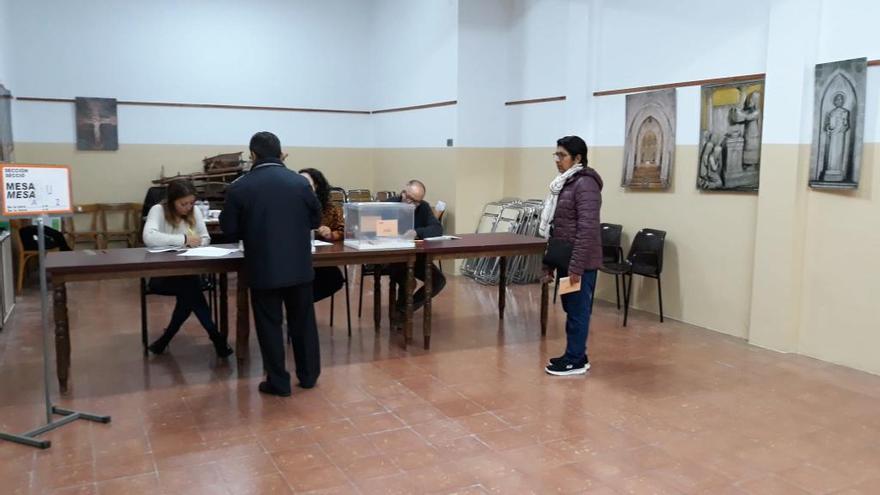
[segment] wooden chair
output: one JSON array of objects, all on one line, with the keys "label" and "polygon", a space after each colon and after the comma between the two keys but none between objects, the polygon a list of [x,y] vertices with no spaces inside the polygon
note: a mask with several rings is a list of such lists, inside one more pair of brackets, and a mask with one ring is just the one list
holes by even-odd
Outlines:
[{"label": "wooden chair", "polygon": [[346,191],[342,188],[338,187],[331,187],[329,191],[330,201],[341,206],[344,203],[348,202],[348,195]]},{"label": "wooden chair", "polygon": [[378,191],[376,194],[376,201],[380,202],[384,202],[397,195],[399,193],[396,193],[392,191]]},{"label": "wooden chair", "polygon": [[[101,208],[99,204],[74,205],[74,216],[63,218],[62,225],[62,231],[68,244],[72,249],[76,249],[77,244],[82,242],[93,243],[96,249],[102,249],[107,247],[102,233],[101,214]],[[88,216],[90,220],[90,228],[87,230],[77,230],[75,219],[83,216]]]},{"label": "wooden chair", "polygon": [[374,200],[371,194],[370,190],[364,189],[354,189],[348,191],[348,202],[373,202]]},{"label": "wooden chair", "polygon": [[[100,211],[99,218],[99,233],[102,235],[105,246],[111,242],[125,242],[128,248],[139,246],[139,227],[141,223],[139,216],[143,205],[136,203],[117,203],[115,204],[99,204]],[[112,221],[112,230],[110,225]]]},{"label": "wooden chair", "polygon": [[[32,260],[39,258],[39,250],[25,250],[21,236],[20,229],[25,226],[30,225],[30,221],[20,220],[10,220],[10,226],[12,230],[12,238],[15,255],[17,259],[17,271],[16,294],[21,294],[26,273],[27,264]],[[58,247],[51,249],[47,249],[47,251],[58,251]]]}]

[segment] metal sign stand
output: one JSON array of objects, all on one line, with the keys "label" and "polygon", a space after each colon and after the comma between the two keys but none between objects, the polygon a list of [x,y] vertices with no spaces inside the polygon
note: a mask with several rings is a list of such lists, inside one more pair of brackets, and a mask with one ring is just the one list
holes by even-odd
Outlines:
[{"label": "metal sign stand", "polygon": [[[0,439],[43,449],[51,447],[51,441],[37,438],[38,436],[79,419],[102,423],[108,423],[112,420],[110,416],[99,415],[65,409],[53,405],[50,394],[49,343],[48,304],[48,290],[45,263],[46,254],[44,225],[48,217],[44,215],[36,218],[38,231],[39,268],[41,299],[41,311],[43,346],[44,397],[46,410],[46,425],[19,435],[0,432]],[[53,421],[53,415],[63,416],[59,419]]]}]

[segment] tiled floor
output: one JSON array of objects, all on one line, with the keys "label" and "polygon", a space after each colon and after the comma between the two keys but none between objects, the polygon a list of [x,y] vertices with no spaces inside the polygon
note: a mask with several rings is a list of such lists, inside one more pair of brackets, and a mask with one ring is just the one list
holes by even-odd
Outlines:
[{"label": "tiled floor", "polygon": [[[114,415],[110,426],[77,422],[47,435],[54,447],[44,452],[0,441],[0,494],[118,494],[450,493],[719,494],[880,494],[880,378],[802,357],[767,352],[720,334],[670,321],[660,325],[653,315],[635,314],[625,330],[613,305],[598,303],[589,349],[594,368],[586,377],[554,378],[541,372],[544,361],[562,350],[564,313],[553,306],[549,336],[539,338],[537,286],[511,288],[505,323],[496,318],[496,290],[456,278],[436,301],[432,352],[420,350],[420,323],[416,324],[417,345],[404,352],[385,327],[377,337],[367,310],[349,340],[344,329],[344,304],[337,304],[336,329],[328,328],[328,304],[318,306],[324,368],[318,387],[284,400],[259,395],[260,363],[255,341],[247,364],[218,362],[194,320],[174,341],[169,355],[144,359],[140,350],[137,284],[130,281],[74,284],[70,290],[73,345],[73,391],[61,404]],[[21,300],[12,325],[0,333],[0,431],[21,431],[37,426],[42,418],[39,307],[34,291]],[[153,337],[169,315],[171,299],[155,297],[150,304]]]}]

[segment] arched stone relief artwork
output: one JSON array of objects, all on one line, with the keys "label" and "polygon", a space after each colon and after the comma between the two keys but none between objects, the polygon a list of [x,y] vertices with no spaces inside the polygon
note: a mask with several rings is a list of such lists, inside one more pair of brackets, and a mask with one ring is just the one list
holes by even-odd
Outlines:
[{"label": "arched stone relief artwork", "polygon": [[809,186],[816,188],[858,188],[861,162],[865,107],[866,77],[867,62],[866,58],[862,58],[816,65],[813,134]]},{"label": "arched stone relief artwork", "polygon": [[759,187],[764,85],[762,79],[731,84],[709,85],[703,86],[701,92],[701,117],[698,166],[697,189],[711,191],[757,191]]},{"label": "arched stone relief artwork", "polygon": [[626,95],[626,138],[623,169],[622,186],[632,188],[664,189],[668,187],[671,170],[674,159],[675,143],[675,126],[676,94],[674,88],[655,92]]}]

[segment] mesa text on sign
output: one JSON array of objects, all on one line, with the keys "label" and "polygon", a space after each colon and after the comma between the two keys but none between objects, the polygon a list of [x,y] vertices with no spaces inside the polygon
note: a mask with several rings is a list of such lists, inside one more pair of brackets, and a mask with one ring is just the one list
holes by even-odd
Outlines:
[{"label": "mesa text on sign", "polygon": [[71,212],[70,176],[68,167],[56,165],[4,164],[0,173],[2,181],[2,215],[7,216],[21,216]]}]

